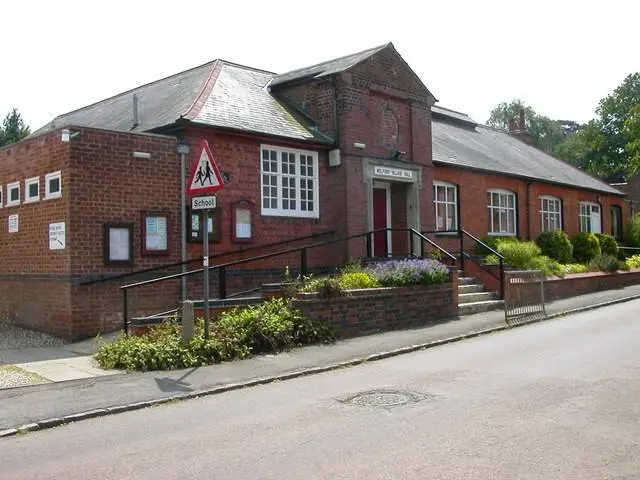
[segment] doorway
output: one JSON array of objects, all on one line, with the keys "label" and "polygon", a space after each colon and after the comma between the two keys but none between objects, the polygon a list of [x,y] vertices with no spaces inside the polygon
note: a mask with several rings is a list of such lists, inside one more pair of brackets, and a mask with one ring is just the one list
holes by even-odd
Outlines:
[{"label": "doorway", "polygon": [[[377,230],[391,227],[391,190],[389,182],[374,182],[373,189],[373,229]],[[390,231],[385,234],[381,232],[374,235],[374,257],[385,257],[390,255],[392,251],[391,238],[391,233]]]}]

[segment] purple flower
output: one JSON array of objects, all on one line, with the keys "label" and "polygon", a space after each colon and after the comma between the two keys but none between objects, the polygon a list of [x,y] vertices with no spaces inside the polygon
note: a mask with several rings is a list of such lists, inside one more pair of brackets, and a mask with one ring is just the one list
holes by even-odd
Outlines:
[{"label": "purple flower", "polygon": [[366,270],[379,281],[382,285],[389,286],[420,285],[426,285],[436,283],[445,283],[449,278],[449,271],[447,267],[439,261],[431,259],[404,259],[379,262],[369,266]]}]

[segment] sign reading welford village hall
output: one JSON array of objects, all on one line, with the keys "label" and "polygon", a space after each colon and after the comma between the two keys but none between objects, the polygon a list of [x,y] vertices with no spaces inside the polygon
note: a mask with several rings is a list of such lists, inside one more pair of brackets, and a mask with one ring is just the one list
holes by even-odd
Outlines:
[{"label": "sign reading welford village hall", "polygon": [[374,175],[379,176],[408,180],[413,180],[413,171],[404,169],[391,168],[387,167],[379,166],[374,166]]}]

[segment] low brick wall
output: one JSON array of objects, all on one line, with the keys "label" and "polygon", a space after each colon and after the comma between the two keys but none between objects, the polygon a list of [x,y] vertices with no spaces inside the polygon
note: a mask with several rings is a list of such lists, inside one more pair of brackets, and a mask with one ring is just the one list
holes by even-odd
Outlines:
[{"label": "low brick wall", "polygon": [[445,318],[458,315],[458,285],[457,276],[454,272],[451,283],[426,286],[419,286],[377,289],[353,290],[346,296],[323,298],[314,293],[299,293],[295,301],[296,306],[305,314],[314,320],[324,322],[335,327],[340,337],[351,337],[384,331],[425,326]]},{"label": "low brick wall", "polygon": [[640,270],[628,272],[622,272],[610,274],[593,272],[593,273],[569,275],[563,279],[551,279],[545,281],[545,300],[549,301],[559,299],[600,291],[621,288],[640,283]]}]

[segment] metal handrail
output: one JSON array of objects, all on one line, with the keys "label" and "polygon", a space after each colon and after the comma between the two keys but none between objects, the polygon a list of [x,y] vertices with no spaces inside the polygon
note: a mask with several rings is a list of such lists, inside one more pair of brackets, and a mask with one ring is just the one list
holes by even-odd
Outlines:
[{"label": "metal handrail", "polygon": [[[500,275],[498,279],[500,283],[500,298],[504,299],[505,282],[504,267],[504,261],[505,257],[501,254],[489,246],[473,235],[461,228],[460,229],[460,248],[461,268],[464,272],[464,261],[465,255],[463,246],[464,234],[470,238],[480,245],[487,249],[490,252],[497,256],[499,260],[499,273]],[[472,258],[470,255],[469,257],[471,260]],[[494,277],[496,276],[491,273]]]},{"label": "metal handrail", "polygon": [[[300,275],[307,275],[307,263],[308,259],[307,252],[310,249],[359,238],[366,238],[367,257],[372,257],[372,239],[375,234],[384,232],[385,247],[388,247],[387,232],[404,231],[411,234],[410,238],[413,239],[413,235],[417,235],[422,245],[425,241],[435,247],[455,261],[455,257],[413,228],[405,229],[382,228],[371,231],[316,243],[300,247],[289,248],[275,252],[206,267],[209,270],[217,270],[219,275],[219,299],[227,298],[226,287],[226,274],[227,268],[243,264],[298,252],[300,256]],[[123,296],[123,317],[125,334],[128,329],[128,290],[169,280],[177,279],[204,272],[205,267],[193,270],[164,276],[157,278],[120,286]]]},{"label": "metal handrail", "polygon": [[[209,260],[237,254],[241,254],[247,252],[296,242],[334,234],[334,229],[293,238],[287,240],[252,246],[227,252],[224,252],[210,256]],[[199,257],[190,260],[161,265],[162,266],[148,268],[106,277],[103,275],[98,279],[79,283],[82,285],[89,285],[97,283],[101,283],[119,280],[132,276],[163,270],[169,268],[190,264],[198,262],[202,262],[203,258]]]}]

